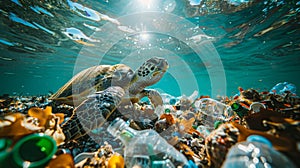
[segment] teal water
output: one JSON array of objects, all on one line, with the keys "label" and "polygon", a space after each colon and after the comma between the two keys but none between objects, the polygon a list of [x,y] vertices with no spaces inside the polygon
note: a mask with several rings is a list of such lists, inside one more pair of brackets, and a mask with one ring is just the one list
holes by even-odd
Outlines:
[{"label": "teal water", "polygon": [[286,81],[300,87],[299,69],[300,57],[300,1],[269,0],[261,1],[230,0],[226,1],[200,0],[90,0],[79,0],[75,1],[67,0],[33,0],[29,1],[17,0],[0,0],[0,78],[0,93],[28,95],[44,94],[54,92],[79,71],[92,65],[126,63],[134,69],[146,59],[155,56],[165,57],[169,61],[170,69],[161,81],[151,87],[177,96],[184,94],[188,95],[197,89],[201,95],[232,95],[238,92],[238,87],[268,90],[278,83]]}]

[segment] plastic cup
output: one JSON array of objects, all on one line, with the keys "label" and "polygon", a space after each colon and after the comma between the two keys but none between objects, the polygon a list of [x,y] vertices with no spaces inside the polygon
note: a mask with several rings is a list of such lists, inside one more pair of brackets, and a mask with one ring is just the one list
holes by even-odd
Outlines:
[{"label": "plastic cup", "polygon": [[250,106],[250,110],[253,110],[254,113],[260,112],[261,109],[266,109],[265,105],[261,103],[257,102],[253,102]]},{"label": "plastic cup", "polygon": [[19,140],[15,145],[12,151],[10,159],[14,166],[19,167],[25,167],[34,168],[45,167],[46,164],[50,161],[57,150],[57,148],[55,140],[51,137],[47,135],[43,134],[31,134]]}]

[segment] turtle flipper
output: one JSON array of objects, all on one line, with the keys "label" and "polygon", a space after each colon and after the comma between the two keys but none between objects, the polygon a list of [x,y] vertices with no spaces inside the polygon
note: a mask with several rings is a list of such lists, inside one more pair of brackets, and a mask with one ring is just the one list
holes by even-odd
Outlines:
[{"label": "turtle flipper", "polygon": [[63,130],[67,140],[79,138],[94,129],[101,127],[115,110],[120,103],[122,99],[125,94],[124,90],[120,87],[116,86],[112,86],[104,90],[91,95],[84,101],[74,110],[73,115],[66,123],[61,126]]},{"label": "turtle flipper", "polygon": [[148,98],[153,106],[156,108],[157,106],[161,106],[163,105],[163,101],[161,96],[159,92],[155,90],[151,89],[145,89],[138,95],[140,100],[141,98],[145,97],[149,97]]}]

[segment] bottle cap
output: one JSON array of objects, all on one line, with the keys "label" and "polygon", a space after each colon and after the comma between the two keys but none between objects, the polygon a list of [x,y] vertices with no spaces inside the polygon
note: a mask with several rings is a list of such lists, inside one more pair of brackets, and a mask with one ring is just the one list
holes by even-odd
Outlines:
[{"label": "bottle cap", "polygon": [[171,98],[169,102],[169,104],[174,105],[176,104],[177,100],[175,98]]},{"label": "bottle cap", "polygon": [[44,167],[50,160],[55,153],[57,149],[56,143],[54,139],[51,137],[47,135],[41,133],[39,134],[32,134],[25,137],[19,140],[15,145],[12,151],[12,156],[13,162],[18,166],[23,168],[25,164],[28,167]]},{"label": "bottle cap", "polygon": [[152,161],[151,166],[153,168],[175,168],[174,164],[168,159],[164,160],[156,160]]},{"label": "bottle cap", "polygon": [[240,106],[238,103],[233,103],[231,106],[232,110],[234,110],[234,111],[238,109]]}]

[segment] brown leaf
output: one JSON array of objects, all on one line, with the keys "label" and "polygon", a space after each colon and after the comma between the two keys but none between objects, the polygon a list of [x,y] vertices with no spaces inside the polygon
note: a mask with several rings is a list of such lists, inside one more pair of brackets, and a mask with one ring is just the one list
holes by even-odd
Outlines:
[{"label": "brown leaf", "polygon": [[161,115],[160,118],[161,119],[166,119],[167,123],[171,125],[175,123],[175,117],[171,114],[167,114],[165,113]]},{"label": "brown leaf", "polygon": [[61,124],[64,120],[64,113],[56,113],[55,116],[59,118],[59,123],[57,124]]},{"label": "brown leaf", "polygon": [[43,110],[43,109],[36,107],[32,107],[34,108],[30,108],[28,111],[28,115],[33,117],[38,118],[38,119],[40,123],[40,124],[38,125],[43,126],[46,124],[49,114],[46,113],[49,113],[49,107],[48,109],[46,108],[48,110]]},{"label": "brown leaf", "polygon": [[21,136],[33,133],[37,131],[36,129],[26,129],[28,128],[24,127],[25,115],[21,113],[15,113],[5,116],[3,120],[0,120],[0,137],[8,137]]},{"label": "brown leaf", "polygon": [[52,136],[52,137],[56,142],[57,146],[61,145],[63,142],[64,144],[65,136],[61,128],[58,126],[55,130],[53,129],[49,129],[45,130],[45,134],[51,136]]},{"label": "brown leaf", "polygon": [[185,132],[186,133],[190,131],[192,127],[195,120],[194,118],[190,118],[189,120],[183,119],[182,119],[179,121],[180,129],[181,132]]}]

